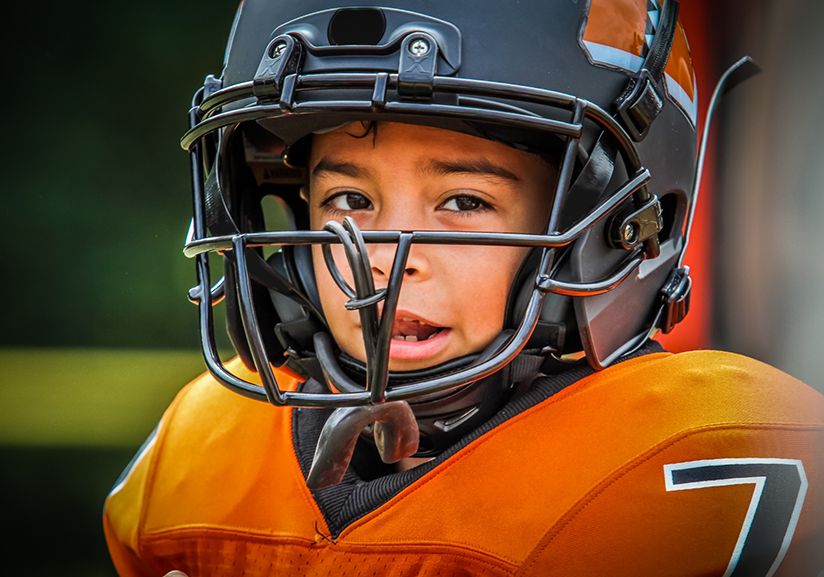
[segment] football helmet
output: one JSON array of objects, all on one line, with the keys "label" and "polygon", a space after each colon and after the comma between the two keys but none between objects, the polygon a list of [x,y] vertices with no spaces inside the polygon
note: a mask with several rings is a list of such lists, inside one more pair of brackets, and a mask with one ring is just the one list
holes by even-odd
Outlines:
[{"label": "football helmet", "polygon": [[[243,0],[234,23],[221,77],[210,76],[195,96],[182,146],[191,153],[195,212],[184,253],[197,261],[198,284],[189,295],[199,305],[203,350],[209,370],[219,382],[238,393],[277,405],[336,408],[324,429],[308,484],[316,489],[339,481],[359,435],[369,435],[385,461],[438,454],[500,409],[516,385],[566,366],[564,355],[580,352],[596,371],[640,347],[658,328],[668,333],[688,311],[690,278],[681,260],[696,168],[696,86],[689,50],[674,0],[590,0],[579,2],[524,0],[516,5],[500,1],[366,0],[351,8],[326,0],[283,1]],[[310,137],[355,121],[412,123],[458,131],[558,159],[558,176],[545,235],[435,231],[360,230],[351,218],[309,231],[307,207],[300,195]],[[391,331],[409,249],[414,243],[518,246],[531,248],[512,286],[503,331],[484,351],[422,370],[398,373],[387,370]],[[329,331],[315,281],[311,247],[322,244],[326,267],[348,299],[346,308],[359,311],[368,358],[363,363],[340,352]],[[228,334],[242,361],[260,374],[262,387],[231,374],[217,356],[211,308],[225,299]],[[387,287],[376,290],[367,249],[370,243],[393,243],[397,249]],[[274,368],[323,386],[287,391],[277,385]],[[207,255],[220,252],[224,262],[224,277],[212,286]],[[332,258],[331,244],[344,245],[346,265]],[[280,210],[279,225],[268,222],[266,205]],[[348,266],[355,286],[346,282],[340,266]]]}]

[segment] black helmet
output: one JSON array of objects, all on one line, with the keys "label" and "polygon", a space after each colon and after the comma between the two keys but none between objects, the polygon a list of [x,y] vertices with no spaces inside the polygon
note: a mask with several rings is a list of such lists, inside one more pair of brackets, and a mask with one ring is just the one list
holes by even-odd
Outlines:
[{"label": "black helmet", "polygon": [[[353,8],[323,0],[283,1],[245,0],[237,13],[221,78],[209,77],[196,95],[182,146],[191,152],[196,212],[184,253],[197,258],[199,284],[189,295],[199,303],[204,354],[214,378],[236,392],[278,405],[338,407],[321,439],[331,455],[350,453],[356,437],[367,426],[387,462],[414,453],[420,456],[437,454],[500,408],[514,385],[562,366],[561,355],[582,352],[593,369],[601,369],[641,346],[657,328],[667,332],[687,314],[689,289],[688,270],[680,266],[696,161],[696,86],[686,38],[678,20],[678,1],[596,0],[574,2],[474,0],[470,2],[426,0],[365,2]],[[309,232],[307,209],[300,195],[311,136],[358,120],[418,124],[458,131],[557,159],[559,175],[546,234],[359,230],[351,219]],[[390,373],[387,352],[406,257],[413,243],[511,245],[531,248],[511,289],[503,331],[484,351],[419,371]],[[315,280],[310,245],[322,243],[327,267],[349,299],[346,307],[360,311],[368,356],[365,363],[341,353],[328,331]],[[243,363],[260,373],[263,387],[230,375],[217,356],[210,309],[225,295],[228,332]],[[394,268],[386,289],[375,290],[365,246],[374,242],[398,244]],[[324,390],[283,391],[277,386],[272,366],[320,382]],[[331,256],[330,243],[343,243],[356,286],[349,287]],[[207,252],[221,251],[225,262],[225,278],[210,288]],[[267,203],[280,209],[280,225],[267,224]],[[349,462],[334,455],[331,464],[317,466],[327,472]],[[314,486],[333,483],[344,471],[338,471]]]}]

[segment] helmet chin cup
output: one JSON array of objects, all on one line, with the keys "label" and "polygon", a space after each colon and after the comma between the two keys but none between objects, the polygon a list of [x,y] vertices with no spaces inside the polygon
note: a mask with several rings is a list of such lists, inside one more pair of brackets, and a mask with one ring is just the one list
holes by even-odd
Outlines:
[{"label": "helmet chin cup", "polygon": [[394,463],[414,454],[418,450],[419,436],[418,426],[412,410],[406,402],[396,401],[377,405],[337,408],[327,420],[322,430],[306,482],[309,489],[316,490],[335,485],[341,482],[351,460],[355,445],[362,431],[371,424],[375,443],[382,460],[386,463]]}]

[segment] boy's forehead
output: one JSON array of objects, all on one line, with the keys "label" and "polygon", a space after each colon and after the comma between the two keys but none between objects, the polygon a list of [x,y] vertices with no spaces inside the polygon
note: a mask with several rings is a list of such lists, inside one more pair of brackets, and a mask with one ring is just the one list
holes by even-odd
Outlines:
[{"label": "boy's forehead", "polygon": [[458,132],[427,126],[386,122],[374,123],[355,122],[321,134],[313,134],[309,166],[313,177],[335,172],[356,178],[369,176],[370,166],[385,166],[390,154],[396,163],[401,158],[423,175],[445,175],[457,173],[480,174],[515,181],[523,180],[519,174],[537,167],[544,169],[549,165],[540,156],[515,149],[503,144]]}]

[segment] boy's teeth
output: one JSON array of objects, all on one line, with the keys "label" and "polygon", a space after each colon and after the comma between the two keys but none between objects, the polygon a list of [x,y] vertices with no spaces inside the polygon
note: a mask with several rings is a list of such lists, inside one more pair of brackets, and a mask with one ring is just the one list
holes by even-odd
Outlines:
[{"label": "boy's teeth", "polygon": [[426,341],[431,339],[438,335],[440,331],[431,334],[424,339],[420,339],[414,335],[403,336],[405,335],[396,335],[391,338],[395,340],[410,342]]},{"label": "boy's teeth", "polygon": [[393,328],[393,335],[391,339],[408,342],[420,342],[430,340],[442,331],[445,327],[439,327],[431,326],[408,316],[396,318]]}]

